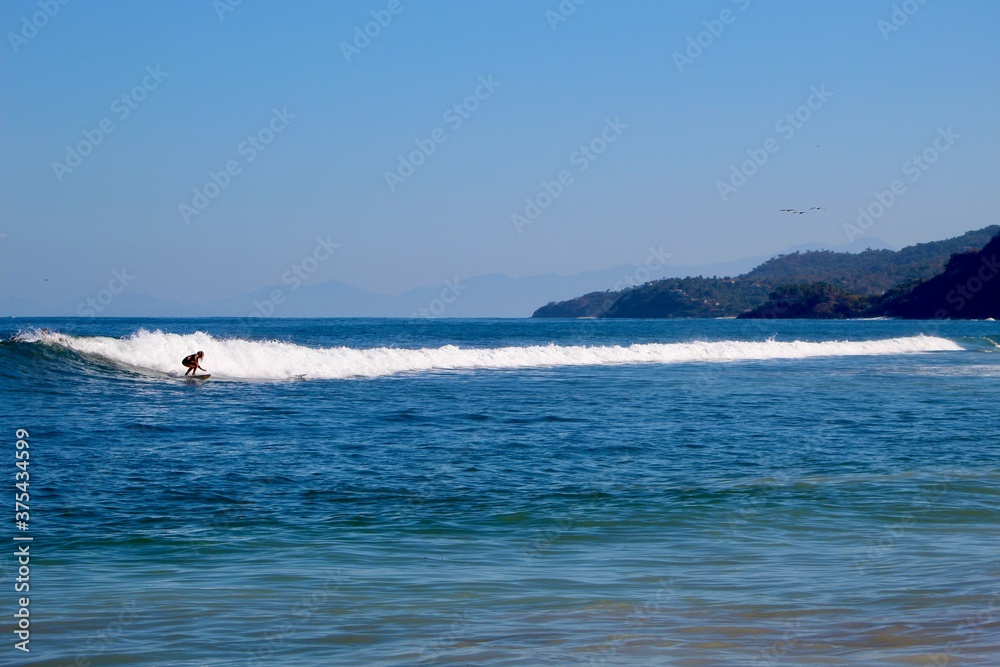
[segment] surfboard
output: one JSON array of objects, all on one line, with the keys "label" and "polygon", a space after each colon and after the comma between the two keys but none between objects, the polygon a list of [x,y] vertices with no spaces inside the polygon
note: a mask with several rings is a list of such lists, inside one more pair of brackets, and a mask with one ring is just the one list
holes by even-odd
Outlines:
[{"label": "surfboard", "polygon": [[192,380],[205,380],[211,377],[211,375],[209,374],[205,374],[201,375],[197,375],[187,376],[186,377],[185,379]]}]

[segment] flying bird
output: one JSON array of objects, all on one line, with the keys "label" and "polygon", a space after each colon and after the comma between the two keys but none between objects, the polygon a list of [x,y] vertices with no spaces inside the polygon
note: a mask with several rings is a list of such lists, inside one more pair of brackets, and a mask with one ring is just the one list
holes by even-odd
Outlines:
[{"label": "flying bird", "polygon": [[[804,214],[808,211],[801,211],[793,209],[781,209],[780,212],[787,212],[793,214]],[[812,207],[808,210],[812,211],[819,210],[824,210],[823,207],[817,207]]]}]

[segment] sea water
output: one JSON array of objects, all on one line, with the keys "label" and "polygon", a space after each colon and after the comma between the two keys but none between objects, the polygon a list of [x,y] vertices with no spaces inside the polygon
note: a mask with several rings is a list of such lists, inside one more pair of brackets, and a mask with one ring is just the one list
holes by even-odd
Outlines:
[{"label": "sea water", "polygon": [[[5,476],[14,485],[16,428],[29,432],[30,529],[17,531],[11,491],[8,545],[0,556],[5,624],[0,664],[50,665],[996,665],[1000,654],[1000,324],[986,322],[654,320],[122,320],[117,319],[6,320],[0,334]],[[15,649],[17,556],[15,537],[30,536],[30,654]],[[211,380],[185,382],[180,359],[200,349]]]}]

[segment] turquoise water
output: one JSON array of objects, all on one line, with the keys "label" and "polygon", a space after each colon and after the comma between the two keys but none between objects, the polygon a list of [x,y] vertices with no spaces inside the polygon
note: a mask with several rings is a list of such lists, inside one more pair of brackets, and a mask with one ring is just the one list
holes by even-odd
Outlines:
[{"label": "turquoise water", "polygon": [[[14,477],[15,428],[27,429],[31,445],[31,654],[0,647],[3,665],[1000,665],[1000,325],[990,322],[853,322],[408,320],[9,320],[0,332],[0,382],[9,479]],[[181,357],[201,348],[212,380],[192,384],[174,376]],[[17,567],[9,547],[0,560],[5,582],[12,582]],[[16,594],[7,586],[3,606],[13,611]]]}]

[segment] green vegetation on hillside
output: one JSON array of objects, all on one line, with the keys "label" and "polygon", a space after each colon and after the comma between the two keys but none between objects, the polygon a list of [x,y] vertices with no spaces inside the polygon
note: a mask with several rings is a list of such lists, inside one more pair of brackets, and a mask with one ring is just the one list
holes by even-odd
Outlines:
[{"label": "green vegetation on hillside", "polygon": [[604,314],[619,296],[619,292],[605,291],[607,292],[593,292],[570,300],[559,302],[551,302],[536,311],[533,317],[562,318],[597,317]]},{"label": "green vegetation on hillside", "polygon": [[603,317],[636,318],[702,317],[721,317],[734,315],[753,307],[766,299],[769,291],[767,287],[759,283],[743,279],[693,277],[668,279],[651,282],[624,292],[604,313]]},{"label": "green vegetation on hillside", "polygon": [[782,286],[770,294],[767,302],[753,309],[738,315],[741,319],[758,319],[783,318],[842,319],[867,316],[873,314],[877,297],[873,298],[846,290],[824,282]]},{"label": "green vegetation on hillside", "polygon": [[1000,234],[977,252],[958,253],[952,256],[943,272],[931,279],[907,289],[900,289],[886,295],[881,306],[881,311],[886,315],[917,319],[985,319],[989,318],[1000,319]]},{"label": "green vegetation on hillside", "polygon": [[882,294],[905,280],[926,280],[940,272],[952,254],[983,248],[1000,230],[1000,226],[990,226],[955,238],[909,246],[898,251],[884,250],[869,250],[859,253],[820,251],[782,255],[768,261],[745,274],[746,278],[775,285],[824,282],[864,294]]},{"label": "green vegetation on hillside", "polygon": [[[981,248],[1000,232],[1000,226],[990,226],[955,238],[910,246],[898,251],[869,250],[859,253],[816,251],[780,255],[735,278],[700,277],[663,279],[616,292],[596,292],[563,302],[552,302],[536,311],[532,317],[588,317],[649,318],[738,316],[744,313],[749,317],[855,317],[873,314],[902,285],[926,281],[941,272],[951,255]],[[775,304],[785,304],[787,314],[775,314]],[[763,316],[758,310],[769,306],[772,314]]]}]

